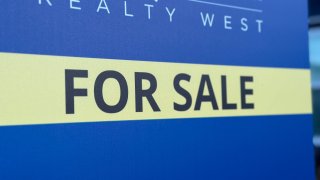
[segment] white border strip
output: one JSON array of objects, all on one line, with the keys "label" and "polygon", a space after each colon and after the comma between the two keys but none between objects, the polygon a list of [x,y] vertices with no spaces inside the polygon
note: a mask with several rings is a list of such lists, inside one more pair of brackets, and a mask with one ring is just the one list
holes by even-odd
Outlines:
[{"label": "white border strip", "polygon": [[256,9],[244,7],[232,5],[224,4],[217,3],[205,1],[199,0],[189,0],[187,1],[198,3],[211,5],[223,7],[235,9],[247,11],[259,13],[262,13],[263,11],[264,10],[258,9]]}]

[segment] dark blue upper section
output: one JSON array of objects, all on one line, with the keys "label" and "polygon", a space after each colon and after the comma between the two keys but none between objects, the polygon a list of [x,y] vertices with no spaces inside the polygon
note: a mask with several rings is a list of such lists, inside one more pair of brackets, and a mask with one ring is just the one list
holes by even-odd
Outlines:
[{"label": "dark blue upper section", "polygon": [[[74,6],[81,6],[81,11],[69,9],[69,1],[51,0],[53,6],[51,7],[43,0],[42,5],[38,5],[38,0],[0,0],[0,52],[12,52],[55,55],[139,60],[231,65],[301,68],[308,68],[307,29],[307,5],[305,0],[290,1],[290,8],[287,1],[269,1],[253,0],[247,1],[223,0],[209,1],[263,10],[262,13],[241,10],[197,3],[186,0],[140,0],[127,0],[127,11],[135,17],[124,17],[124,1],[118,0],[107,0],[111,15],[104,10],[96,12],[100,0],[81,0],[80,4],[74,2]],[[200,12],[207,13],[214,13],[215,17],[212,28],[203,27]],[[224,29],[224,15],[232,16],[232,30]],[[248,32],[241,32],[240,18],[248,18]],[[165,7],[171,9],[176,8],[172,23],[169,22],[169,16]],[[263,20],[262,33],[258,33],[256,19]],[[148,9],[143,4],[150,4],[154,6],[151,10],[151,19],[148,20]]]}]

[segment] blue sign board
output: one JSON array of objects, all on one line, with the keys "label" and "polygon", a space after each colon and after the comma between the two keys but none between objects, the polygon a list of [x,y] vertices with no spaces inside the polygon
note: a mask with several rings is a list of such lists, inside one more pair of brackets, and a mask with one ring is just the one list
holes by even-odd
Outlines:
[{"label": "blue sign board", "polygon": [[234,179],[257,180],[284,179],[309,180],[314,179],[313,160],[311,92],[307,40],[307,3],[303,1],[273,1],[255,0],[249,1],[217,0],[58,0],[0,0],[0,179],[135,179],[139,180],[162,179]]}]

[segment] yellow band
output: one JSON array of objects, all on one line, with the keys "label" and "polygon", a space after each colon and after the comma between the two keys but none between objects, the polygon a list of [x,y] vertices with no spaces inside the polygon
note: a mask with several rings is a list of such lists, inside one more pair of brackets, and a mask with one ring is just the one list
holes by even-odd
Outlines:
[{"label": "yellow band", "polygon": [[[264,68],[248,67],[206,65],[174,63],[152,62],[120,60],[70,57],[0,53],[0,125],[44,124],[53,123],[63,123],[109,121],[137,120],[179,118],[208,117],[243,116],[270,115],[295,114],[307,114],[312,113],[310,83],[310,71],[305,69]],[[94,85],[99,74],[106,71],[115,71],[124,76],[128,87],[128,99],[124,108],[116,113],[107,113],[101,110],[97,105],[94,94]],[[161,111],[155,113],[147,99],[143,97],[143,112],[136,112],[135,83],[135,75],[138,71],[152,74],[157,80],[157,89],[152,95]],[[75,70],[86,70],[89,78],[74,78],[74,89],[87,89],[87,96],[74,96],[74,114],[66,114],[66,102],[65,73],[66,69]],[[217,104],[219,109],[213,109],[211,102],[201,102],[201,110],[195,110],[196,100],[201,80],[205,75],[209,75]],[[121,95],[119,83],[114,79],[107,79],[103,86],[104,101],[111,106],[117,104]],[[174,80],[177,75],[182,73],[190,75],[190,81],[183,80],[179,82],[179,86],[188,92],[192,98],[192,103],[189,109],[185,111],[178,111],[174,109],[174,103],[181,104],[186,103],[186,99],[174,89]],[[246,98],[246,104],[254,104],[254,108],[241,108],[241,77],[252,77],[254,81],[245,83],[246,89],[252,90],[253,94],[247,93]],[[226,78],[227,103],[237,103],[237,109],[222,109],[222,77]],[[208,81],[205,82],[203,96],[208,96]],[[145,79],[142,84],[144,89],[148,89],[151,85]]]}]

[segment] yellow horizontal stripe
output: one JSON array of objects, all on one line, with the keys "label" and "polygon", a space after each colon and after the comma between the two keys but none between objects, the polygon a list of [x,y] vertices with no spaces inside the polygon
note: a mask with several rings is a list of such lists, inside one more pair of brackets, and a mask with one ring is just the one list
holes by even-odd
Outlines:
[{"label": "yellow horizontal stripe", "polygon": [[[0,125],[44,124],[51,123],[63,123],[109,121],[136,120],[177,118],[208,117],[243,116],[270,115],[295,114],[307,114],[311,113],[310,71],[305,69],[264,68],[208,65],[136,61],[86,58],[54,56],[33,55],[6,53],[0,53]],[[94,98],[94,84],[98,75],[106,70],[112,70],[120,73],[127,79],[129,95],[127,103],[124,109],[117,113],[106,113],[99,109]],[[156,78],[158,86],[153,96],[161,111],[154,112],[147,100],[143,98],[143,112],[136,112],[135,103],[135,72],[145,72],[153,74]],[[65,69],[79,69],[88,71],[88,78],[75,78],[74,83],[75,88],[84,88],[88,90],[88,97],[75,97],[74,114],[66,114],[65,81]],[[196,98],[202,74],[209,75],[214,91],[219,110],[213,110],[210,102],[203,102],[199,111],[194,110]],[[173,83],[175,76],[180,73],[190,74],[190,82],[181,81],[180,85],[192,95],[192,104],[189,110],[181,112],[174,109],[174,102],[184,104],[186,99],[174,90]],[[111,105],[117,104],[120,97],[118,82],[113,79],[108,79],[103,86],[104,101]],[[247,89],[253,89],[253,95],[247,95],[247,103],[254,103],[254,109],[241,109],[240,86],[240,76],[252,76],[254,81],[246,83]],[[233,110],[222,109],[221,75],[226,75],[227,83],[228,102],[237,103],[237,109]],[[148,89],[150,85],[147,81],[143,81],[143,88]],[[207,85],[203,94],[208,95]]]}]

